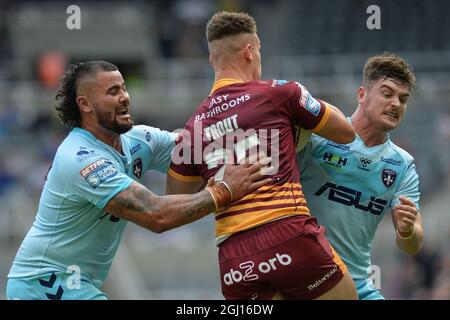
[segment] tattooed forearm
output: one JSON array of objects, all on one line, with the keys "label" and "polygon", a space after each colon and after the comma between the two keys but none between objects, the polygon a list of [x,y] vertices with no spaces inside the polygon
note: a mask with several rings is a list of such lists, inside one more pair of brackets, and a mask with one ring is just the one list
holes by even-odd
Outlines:
[{"label": "tattooed forearm", "polygon": [[215,210],[215,204],[208,191],[203,191],[198,193],[190,195],[175,195],[160,197],[158,197],[160,202],[158,206],[160,210],[166,211],[167,217],[171,222],[172,228],[183,225],[187,223],[192,222],[201,218]]},{"label": "tattooed forearm", "polygon": [[141,185],[136,183],[132,183],[127,189],[120,193],[115,197],[116,205],[124,208],[125,209],[141,212],[144,212],[151,209],[151,200],[149,196],[149,190],[145,188],[145,187]]},{"label": "tattooed forearm", "polygon": [[214,201],[208,191],[204,191],[190,195],[174,195],[159,197],[156,201],[156,206],[157,215],[164,217],[165,226],[167,227],[167,230],[195,221],[214,211],[215,207]]},{"label": "tattooed forearm", "polygon": [[120,218],[126,219],[151,230],[157,232],[161,232],[192,222],[201,218],[215,210],[215,203],[208,191],[203,191],[195,194],[189,195],[156,196],[143,186],[134,182],[127,189],[119,193],[110,201],[105,209]]}]

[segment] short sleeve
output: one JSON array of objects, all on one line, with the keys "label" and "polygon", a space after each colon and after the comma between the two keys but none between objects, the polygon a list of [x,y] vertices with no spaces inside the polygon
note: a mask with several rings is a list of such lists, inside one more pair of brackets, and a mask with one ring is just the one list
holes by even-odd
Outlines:
[{"label": "short sleeve", "polygon": [[[282,85],[274,86],[273,96],[274,95],[273,99],[278,109],[282,112],[286,112],[293,122],[300,125],[302,128],[316,132],[320,130],[325,125],[331,111],[329,107],[322,101],[313,97],[306,88],[306,87],[297,82],[288,82],[285,84],[281,81]],[[280,84],[280,80],[274,80],[276,81]]]},{"label": "short sleeve", "polygon": [[61,161],[59,174],[65,179],[65,186],[68,193],[92,203],[98,208],[103,209],[106,205],[115,195],[129,187],[133,180],[122,172],[117,163],[105,154],[100,154],[81,164],[75,161]]},{"label": "short sleeve", "polygon": [[408,197],[410,199],[415,203],[417,208],[420,209],[419,203],[420,197],[419,183],[419,179],[414,162],[412,162],[408,167],[406,173],[401,181],[398,189],[395,193],[393,198],[391,202],[391,208],[393,208],[400,203],[399,197],[402,196]]},{"label": "short sleeve", "polygon": [[174,132],[170,132],[158,129],[153,127],[147,126],[139,126],[143,131],[145,135],[145,140],[149,147],[151,151],[151,155],[149,161],[149,169],[153,169],[165,174],[168,170],[171,162],[171,157],[172,153],[178,134]]},{"label": "short sleeve", "polygon": [[198,166],[202,163],[203,159],[196,159],[195,155],[195,151],[191,137],[192,136],[189,129],[190,128],[189,123],[184,130],[179,134],[172,156],[172,159],[168,173],[172,177],[180,181],[187,182],[195,182],[203,180]]}]

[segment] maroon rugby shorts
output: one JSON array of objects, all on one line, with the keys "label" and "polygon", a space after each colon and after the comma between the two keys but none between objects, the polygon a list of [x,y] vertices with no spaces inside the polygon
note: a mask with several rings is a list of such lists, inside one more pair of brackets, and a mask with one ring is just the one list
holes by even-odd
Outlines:
[{"label": "maroon rugby shorts", "polygon": [[225,299],[253,299],[270,300],[278,291],[286,299],[314,299],[324,294],[337,285],[347,271],[346,266],[331,246],[325,236],[325,228],[317,224],[316,218],[304,215],[296,215],[271,222],[249,230],[238,233],[225,240],[220,246],[219,253],[219,262],[222,290]]}]

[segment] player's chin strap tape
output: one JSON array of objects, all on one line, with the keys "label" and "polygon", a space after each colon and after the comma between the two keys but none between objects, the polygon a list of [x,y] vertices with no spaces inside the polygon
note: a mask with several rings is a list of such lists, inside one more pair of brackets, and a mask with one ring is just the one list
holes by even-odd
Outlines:
[{"label": "player's chin strap tape", "polygon": [[222,208],[226,206],[232,202],[232,193],[230,188],[228,184],[223,181],[221,181],[221,182],[212,186],[206,188],[206,189],[211,195],[215,203],[216,209],[216,213],[221,208]]}]

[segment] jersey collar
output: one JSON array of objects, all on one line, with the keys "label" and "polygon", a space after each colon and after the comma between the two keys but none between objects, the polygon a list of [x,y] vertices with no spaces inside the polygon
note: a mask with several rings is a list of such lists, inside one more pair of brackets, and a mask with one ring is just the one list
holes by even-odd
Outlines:
[{"label": "jersey collar", "polygon": [[132,157],[130,153],[130,148],[127,140],[125,139],[124,138],[124,134],[121,134],[120,137],[122,145],[122,148],[124,155],[121,154],[116,150],[107,144],[102,141],[97,139],[91,132],[80,127],[73,127],[72,132],[83,136],[91,140],[104,148],[109,150],[115,154],[120,158],[123,163],[128,165],[131,163]]},{"label": "jersey collar", "polygon": [[210,95],[211,95],[216,91],[221,88],[232,84],[240,83],[244,83],[244,81],[236,79],[228,78],[224,78],[216,81],[215,82],[211,90]]},{"label": "jersey collar", "polygon": [[81,135],[92,140],[97,141],[96,137],[93,134],[86,130],[80,127],[74,127],[72,130],[73,132]]}]

